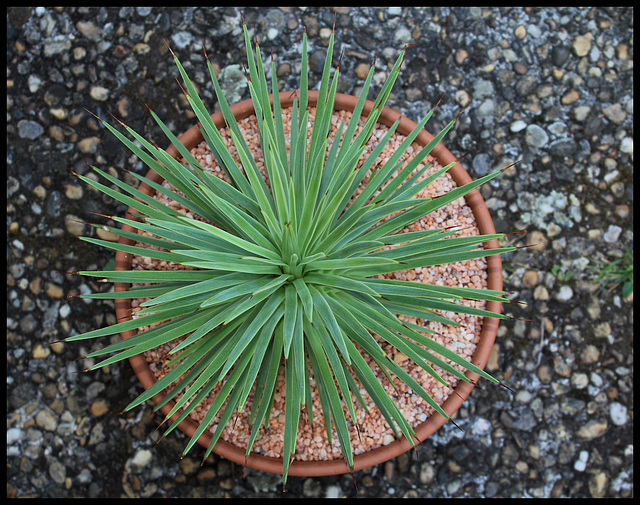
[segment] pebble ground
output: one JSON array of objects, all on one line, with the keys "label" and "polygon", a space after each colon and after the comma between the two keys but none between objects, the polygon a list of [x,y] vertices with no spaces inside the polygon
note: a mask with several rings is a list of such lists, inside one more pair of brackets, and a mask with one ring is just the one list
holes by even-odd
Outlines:
[{"label": "pebble ground", "polygon": [[[311,84],[317,83],[335,16],[336,56],[343,50],[340,91],[357,95],[372,62],[377,56],[374,83],[379,86],[403,45],[412,43],[389,105],[417,121],[443,96],[429,129],[435,131],[464,109],[446,143],[456,156],[469,153],[463,162],[474,178],[519,160],[517,165],[481,189],[499,231],[526,231],[511,237],[515,245],[536,244],[503,257],[505,288],[526,305],[510,304],[504,310],[516,319],[502,324],[488,369],[515,391],[490,386],[474,391],[454,420],[463,432],[448,424],[413,452],[355,474],[356,487],[350,475],[315,478],[289,477],[286,497],[633,497],[633,299],[597,276],[625,263],[626,248],[633,249],[633,9],[624,7],[464,8],[363,7],[317,8],[244,8],[244,18],[268,55],[272,47],[283,88],[296,87],[299,43],[304,26],[309,37]],[[95,347],[93,343],[46,344],[115,321],[113,305],[65,298],[101,287],[88,280],[63,272],[104,267],[113,255],[68,236],[97,233],[82,221],[108,222],[89,213],[122,214],[122,206],[81,184],[65,167],[86,175],[88,162],[133,183],[123,169],[146,173],[86,109],[108,120],[110,112],[160,145],[168,144],[146,110],[145,102],[177,133],[186,130],[194,121],[174,76],[178,74],[163,39],[176,51],[207,101],[214,103],[202,49],[203,42],[232,103],[249,96],[241,63],[244,59],[240,14],[232,8],[72,7],[8,7],[7,22],[7,497],[282,497],[281,477],[243,468],[214,455],[201,462],[205,449],[198,447],[180,461],[187,437],[173,434],[158,444],[157,417],[149,404],[128,414],[118,414],[141,390],[127,362],[92,373],[76,373],[92,364],[79,358]]]}]

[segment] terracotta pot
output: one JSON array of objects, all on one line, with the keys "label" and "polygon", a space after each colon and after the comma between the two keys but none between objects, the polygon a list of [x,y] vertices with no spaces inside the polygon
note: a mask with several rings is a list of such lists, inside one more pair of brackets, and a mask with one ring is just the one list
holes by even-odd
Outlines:
[{"label": "terracotta pot", "polygon": [[[253,454],[245,460],[245,450],[220,439],[214,449],[217,454],[236,463],[272,473],[282,473],[282,460]],[[403,437],[387,445],[354,457],[354,471],[379,464],[404,453],[413,446]],[[343,459],[322,461],[294,461],[290,466],[289,475],[304,476],[316,476],[348,473],[349,469]],[[482,369],[486,364],[497,332],[499,318],[484,318],[479,342],[471,361]],[[488,210],[477,188],[465,197],[468,205],[472,210],[481,234],[496,233]],[[441,405],[450,417],[461,405],[474,387],[461,380],[452,395]],[[502,290],[502,271],[500,254],[487,257],[488,289]],[[397,112],[385,107],[379,121],[390,126],[400,117],[400,123],[396,131],[407,136],[417,124]],[[130,362],[138,378],[146,390],[156,381],[143,355],[131,357]],[[440,414],[433,414],[414,430],[421,443],[447,421]],[[196,147],[203,139],[197,124],[178,138],[189,149]],[[237,119],[243,119],[255,113],[250,99],[230,106]],[[439,142],[431,153],[443,167],[457,159]],[[353,111],[357,101],[356,97],[338,93],[335,100],[335,109]],[[115,301],[118,322],[130,319],[131,300],[126,299]],[[459,162],[449,172],[458,186],[468,183],[472,180]],[[115,270],[127,270],[131,269],[131,254],[117,252]],[[180,423],[179,428],[190,437],[195,433],[198,425],[189,417]],[[424,128],[415,141],[424,146],[434,138]],[[292,105],[293,99],[291,92],[280,92],[282,108]],[[218,128],[224,127],[224,120],[221,111],[211,115]],[[501,312],[501,303],[488,300],[486,308],[494,312]],[[208,448],[212,433],[206,432],[197,442]],[[309,91],[309,106],[316,106],[318,91]],[[151,169],[146,177],[158,183],[163,180]],[[123,283],[115,283],[115,291],[126,291],[130,285]],[[152,189],[142,182],[138,188],[152,195]],[[372,109],[373,102],[367,101],[363,112],[364,116]],[[484,246],[492,249],[498,247],[497,240],[492,240]],[[168,413],[175,403],[171,402],[161,409],[164,414]],[[167,151],[174,157],[179,156],[177,151],[172,145]],[[135,330],[121,334],[126,339],[136,334]],[[479,376],[467,371],[467,376],[475,381]],[[164,396],[159,394],[152,398],[158,404]],[[129,239],[120,238],[121,243],[134,244]],[[133,220],[130,208],[125,216]],[[124,230],[135,231],[130,226],[124,225]],[[179,417],[177,413],[171,418],[172,422]]]}]

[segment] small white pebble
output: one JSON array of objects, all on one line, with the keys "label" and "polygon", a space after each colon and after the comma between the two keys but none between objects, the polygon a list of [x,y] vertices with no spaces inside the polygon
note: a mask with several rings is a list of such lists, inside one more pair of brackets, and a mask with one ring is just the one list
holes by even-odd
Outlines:
[{"label": "small white pebble", "polygon": [[579,458],[575,461],[574,465],[574,469],[577,471],[581,472],[585,471],[587,462],[588,462],[589,454],[586,450],[584,450],[579,452]]},{"label": "small white pebble", "polygon": [[626,425],[629,419],[627,407],[618,402],[612,402],[609,406],[609,411],[612,422],[616,425],[619,426]]}]

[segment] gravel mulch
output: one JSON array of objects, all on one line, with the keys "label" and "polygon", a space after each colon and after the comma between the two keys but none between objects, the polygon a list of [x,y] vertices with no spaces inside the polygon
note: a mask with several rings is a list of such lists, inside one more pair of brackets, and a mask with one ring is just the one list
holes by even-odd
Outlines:
[{"label": "gravel mulch", "polygon": [[98,288],[91,280],[63,272],[103,268],[114,255],[69,236],[95,233],[83,221],[108,222],[90,213],[123,214],[123,206],[89,189],[66,169],[88,175],[87,161],[133,184],[135,180],[121,169],[145,173],[143,164],[130,156],[88,111],[108,120],[110,112],[161,146],[168,143],[147,112],[146,103],[178,134],[195,122],[176,79],[177,71],[164,40],[172,46],[206,99],[214,103],[202,48],[203,42],[232,103],[250,97],[243,72],[244,48],[239,11],[230,8],[80,7],[8,7],[7,12],[7,496],[19,497],[633,497],[633,298],[597,279],[633,248],[633,9],[621,7],[466,8],[362,7],[316,8],[248,8],[241,10],[249,27],[256,30],[265,54],[272,49],[285,90],[297,86],[299,43],[304,27],[309,37],[311,84],[317,83],[335,16],[336,54],[343,49],[340,92],[357,94],[375,56],[379,86],[403,45],[412,43],[389,105],[416,121],[443,97],[427,129],[435,132],[465,108],[447,143],[475,178],[519,160],[517,165],[481,189],[499,231],[526,231],[510,237],[515,245],[535,244],[503,257],[505,288],[524,304],[509,304],[504,310],[516,319],[502,323],[488,370],[515,391],[487,385],[473,392],[454,420],[463,431],[448,423],[414,452],[355,474],[357,488],[350,475],[315,478],[290,477],[284,496],[279,476],[246,469],[213,454],[200,466],[205,449],[198,446],[180,460],[187,437],[175,433],[157,444],[159,418],[148,404],[127,414],[118,414],[142,390],[127,362],[89,373],[77,373],[92,364],[80,358],[95,347],[93,343],[46,344],[115,321],[113,303],[66,298]]}]

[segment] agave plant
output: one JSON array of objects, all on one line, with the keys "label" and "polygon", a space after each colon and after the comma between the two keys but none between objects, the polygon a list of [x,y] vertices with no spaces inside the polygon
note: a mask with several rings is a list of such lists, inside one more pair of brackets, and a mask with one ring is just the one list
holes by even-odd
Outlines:
[{"label": "agave plant", "polygon": [[[360,160],[405,58],[406,47],[401,51],[358,135],[356,129],[376,66],[371,67],[351,120],[339,125],[339,135],[328,150],[327,142],[340,68],[339,62],[332,75],[333,32],[330,38],[311,135],[307,143],[309,107],[307,38],[303,36],[300,87],[294,100],[289,149],[285,139],[274,59],[271,63],[272,99],[259,45],[254,46],[243,21],[247,58],[247,79],[258,123],[268,187],[232,114],[207,57],[207,65],[219,103],[241,163],[237,165],[178,58],[173,55],[184,84],[184,92],[197,117],[203,136],[230,183],[205,171],[154,112],[150,113],[181,155],[180,161],[123,124],[133,140],[108,123],[102,123],[130,150],[175,188],[175,192],[133,172],[133,176],[178,202],[203,220],[187,217],[96,167],[92,169],[122,191],[78,175],[86,183],[136,210],[136,220],[112,216],[113,220],[152,235],[146,236],[110,227],[111,232],[155,247],[150,249],[81,236],[85,241],[114,250],[176,263],[188,269],[165,271],[83,271],[78,273],[114,282],[146,284],[121,292],[86,294],[82,298],[148,298],[136,318],[65,339],[69,341],[102,337],[158,323],[163,323],[86,355],[93,358],[111,355],[89,368],[93,371],[183,337],[171,351],[171,371],[126,407],[127,411],[167,389],[163,404],[179,397],[167,418],[182,410],[169,433],[217,386],[221,388],[183,453],[187,453],[216,417],[220,418],[205,456],[209,455],[233,413],[242,409],[253,387],[262,392],[252,401],[249,455],[262,426],[268,423],[279,371],[285,367],[285,413],[283,459],[284,483],[295,450],[299,421],[303,410],[312,419],[310,377],[314,377],[329,440],[334,429],[346,462],[353,469],[353,453],[347,418],[355,419],[354,402],[364,402],[358,390],[361,384],[397,435],[403,435],[414,444],[414,431],[365,360],[366,352],[385,374],[398,377],[446,419],[450,418],[432,397],[384,351],[374,334],[404,354],[442,383],[447,384],[434,366],[466,382],[470,380],[447,360],[494,383],[500,382],[430,337],[428,328],[400,320],[398,314],[454,324],[436,312],[443,310],[503,319],[500,314],[455,303],[461,299],[506,301],[502,291],[448,287],[380,278],[380,274],[471,259],[511,251],[514,247],[483,249],[480,245],[503,234],[457,237],[454,230],[440,229],[399,233],[404,227],[499,175],[500,170],[435,198],[416,198],[417,193],[449,169],[452,164],[421,180],[427,167],[415,170],[456,121],[453,120],[403,168],[400,158],[432,115],[431,109],[386,164],[369,174],[374,161],[397,127],[397,121],[366,159]],[[361,194],[353,193],[368,174],[369,179]]]}]

